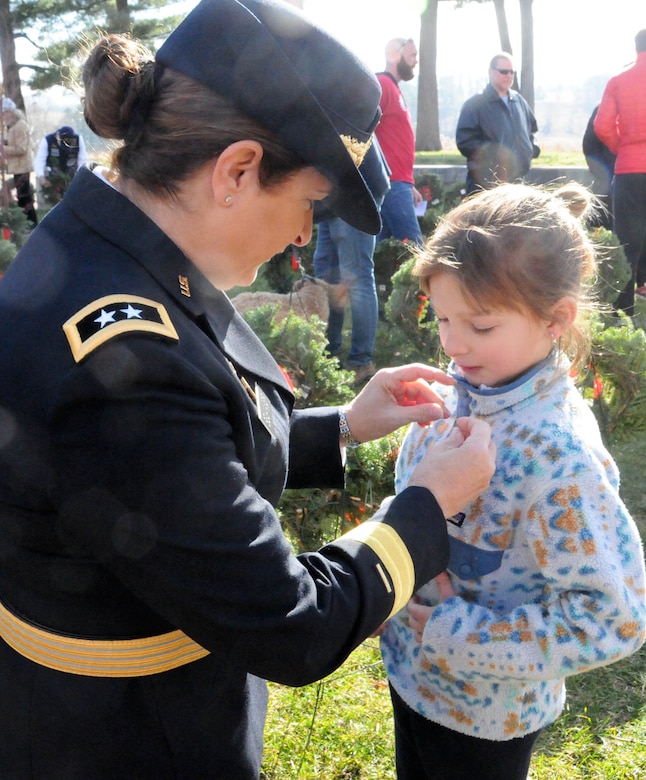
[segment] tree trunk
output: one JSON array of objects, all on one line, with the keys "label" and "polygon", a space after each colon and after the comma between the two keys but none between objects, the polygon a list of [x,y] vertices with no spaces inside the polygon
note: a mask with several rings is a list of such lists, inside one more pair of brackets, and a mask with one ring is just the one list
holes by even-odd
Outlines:
[{"label": "tree trunk", "polygon": [[25,106],[21,88],[19,66],[16,60],[16,55],[12,16],[9,7],[9,0],[0,0],[0,59],[2,67],[2,96],[10,97],[15,103],[18,108],[24,111]]},{"label": "tree trunk", "polygon": [[[513,54],[513,52],[506,14],[505,5],[505,0],[493,0],[497,21],[499,36],[501,47],[501,51]],[[512,84],[512,88],[518,91],[518,77],[515,73]]]},{"label": "tree trunk", "polygon": [[421,16],[421,22],[419,52],[419,72],[416,140],[416,150],[442,150],[439,128],[439,115],[437,73],[437,30],[438,0],[428,0],[426,9]]},{"label": "tree trunk", "polygon": [[[493,0],[495,9],[501,47],[501,51],[513,54],[513,52],[506,14],[505,5],[505,0]],[[512,89],[519,90],[517,73],[512,83]]]},{"label": "tree trunk", "polygon": [[132,31],[132,23],[130,10],[128,0],[116,0],[115,5],[116,11],[113,18],[111,18],[112,27],[112,31],[122,33],[127,33]]},{"label": "tree trunk", "polygon": [[521,30],[522,52],[521,79],[521,93],[527,101],[531,108],[534,109],[535,96],[534,95],[534,67],[533,13],[532,6],[533,0],[519,0],[520,6]]},{"label": "tree trunk", "polygon": [[513,54],[512,46],[509,31],[505,7],[505,0],[493,0],[497,21],[499,36],[501,47],[501,51],[507,52]]}]

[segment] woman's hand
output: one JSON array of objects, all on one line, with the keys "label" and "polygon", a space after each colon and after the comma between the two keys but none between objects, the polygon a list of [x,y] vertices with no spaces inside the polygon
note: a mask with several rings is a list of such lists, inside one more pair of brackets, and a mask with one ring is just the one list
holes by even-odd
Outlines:
[{"label": "woman's hand", "polygon": [[482,493],[488,486],[495,470],[496,446],[491,440],[491,430],[487,422],[474,418],[457,418],[453,429],[447,438],[430,445],[421,461],[416,466],[408,482],[408,487],[415,486],[425,487],[432,492],[445,517],[451,517],[459,512]]},{"label": "woman's hand", "polygon": [[456,382],[442,371],[423,364],[410,364],[397,368],[382,369],[376,374],[353,401],[345,407],[346,419],[354,439],[360,443],[380,438],[412,422],[424,425],[448,415],[439,396],[429,387],[429,381],[450,385]]}]

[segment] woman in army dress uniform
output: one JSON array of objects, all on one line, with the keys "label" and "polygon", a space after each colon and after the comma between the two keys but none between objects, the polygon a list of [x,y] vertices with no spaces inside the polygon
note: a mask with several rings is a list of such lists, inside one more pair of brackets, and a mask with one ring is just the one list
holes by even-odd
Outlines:
[{"label": "woman in army dress uniform", "polygon": [[84,69],[86,120],[96,134],[122,140],[109,169],[79,170],[62,202],[43,220],[0,283],[0,729],[0,777],[16,779],[258,778],[267,692],[263,678],[297,686],[329,674],[419,586],[444,569],[448,552],[445,521],[487,486],[494,464],[486,425],[462,422],[449,445],[428,455],[407,490],[382,507],[374,518],[316,553],[293,556],[274,509],[284,487],[342,486],[344,445],[376,438],[412,421],[427,422],[443,413],[426,383],[442,374],[424,365],[383,370],[347,408],[292,411],[293,397],[275,361],[232,307],[224,290],[253,281],[260,265],[291,243],[303,246],[311,237],[313,203],[322,201],[354,226],[377,233],[379,216],[358,168],[378,118],[378,88],[373,77],[350,53],[281,0],[203,0],[161,47],[154,60],[131,39],[107,35],[90,53]]}]

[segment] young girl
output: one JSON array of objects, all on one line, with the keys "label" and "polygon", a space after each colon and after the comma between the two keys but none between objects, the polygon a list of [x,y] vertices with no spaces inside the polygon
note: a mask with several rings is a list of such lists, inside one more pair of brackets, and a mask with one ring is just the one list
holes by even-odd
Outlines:
[{"label": "young girl", "polygon": [[639,534],[620,497],[617,467],[604,447],[595,418],[573,383],[573,369],[585,356],[589,339],[578,315],[588,306],[585,287],[595,271],[594,251],[577,217],[590,208],[586,190],[570,184],[552,195],[525,185],[503,185],[465,201],[448,215],[418,257],[415,270],[437,316],[443,348],[452,361],[449,370],[458,385],[438,388],[452,417],[409,430],[397,463],[396,488],[403,491],[414,468],[430,444],[446,437],[456,416],[469,415],[489,422],[497,449],[497,468],[488,491],[447,522],[452,544],[448,571],[423,587],[408,605],[387,623],[381,642],[394,704],[398,780],[443,779],[513,780],[526,777],[534,743],[541,729],[559,716],[565,701],[564,677],[614,662],[636,651],[644,641],[646,620],[644,561]]}]

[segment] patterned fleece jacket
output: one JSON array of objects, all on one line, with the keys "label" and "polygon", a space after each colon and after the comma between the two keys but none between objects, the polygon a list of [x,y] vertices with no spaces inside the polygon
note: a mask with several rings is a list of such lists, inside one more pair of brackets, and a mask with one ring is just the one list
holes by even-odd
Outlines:
[{"label": "patterned fleece jacket", "polygon": [[[490,423],[497,448],[497,467],[489,489],[461,513],[448,521],[451,543],[449,574],[456,595],[439,604],[437,586],[431,581],[417,593],[423,603],[434,607],[419,645],[402,610],[388,622],[381,641],[383,659],[391,684],[406,703],[423,717],[465,734],[500,741],[524,736],[556,720],[565,702],[565,677],[616,661],[635,652],[645,640],[646,618],[644,557],[638,530],[620,498],[617,467],[603,445],[594,416],[570,378],[567,358],[554,353],[515,383],[499,388],[474,388],[459,378],[457,387],[436,386],[451,414],[475,416]],[[396,490],[402,490],[428,445],[448,436],[454,417],[425,427],[410,426],[396,468]]]}]

